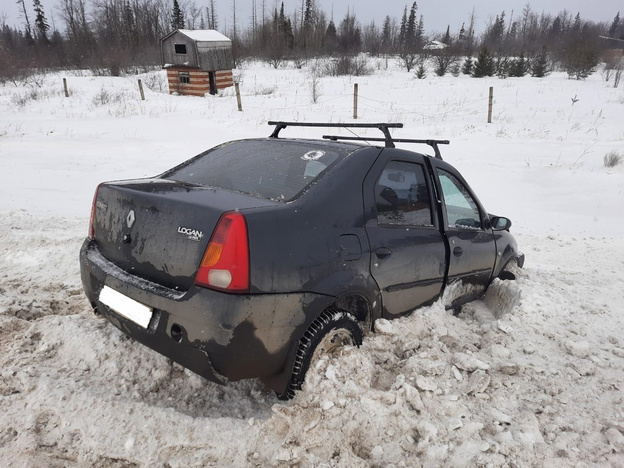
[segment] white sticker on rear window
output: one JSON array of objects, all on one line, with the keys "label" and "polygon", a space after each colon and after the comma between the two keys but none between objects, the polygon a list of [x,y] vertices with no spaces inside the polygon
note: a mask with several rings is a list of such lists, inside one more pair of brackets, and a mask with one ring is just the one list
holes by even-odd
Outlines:
[{"label": "white sticker on rear window", "polygon": [[304,154],[301,158],[302,159],[308,161],[315,161],[321,158],[325,155],[325,152],[320,150],[313,150]]}]

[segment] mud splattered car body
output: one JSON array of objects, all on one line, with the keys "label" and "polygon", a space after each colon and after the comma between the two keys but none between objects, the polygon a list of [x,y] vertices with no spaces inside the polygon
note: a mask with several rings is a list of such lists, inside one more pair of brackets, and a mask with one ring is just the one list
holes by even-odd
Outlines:
[{"label": "mud splattered car body", "polygon": [[320,347],[361,343],[361,330],[370,328],[375,319],[398,317],[437,300],[448,285],[460,281],[467,287],[455,306],[481,295],[493,279],[504,274],[510,263],[522,266],[524,259],[509,231],[510,220],[488,214],[459,172],[440,158],[436,140],[410,140],[431,145],[438,157],[395,148],[387,129],[398,124],[370,124],[384,132],[383,145],[374,147],[335,136],[320,140],[278,138],[279,131],[291,124],[280,122],[270,138],[233,141],[213,148],[154,178],[102,183],[95,193],[89,234],[80,251],[83,288],[94,309],[129,336],[208,379],[219,383],[257,377],[280,395],[290,396],[300,387],[313,352]]}]

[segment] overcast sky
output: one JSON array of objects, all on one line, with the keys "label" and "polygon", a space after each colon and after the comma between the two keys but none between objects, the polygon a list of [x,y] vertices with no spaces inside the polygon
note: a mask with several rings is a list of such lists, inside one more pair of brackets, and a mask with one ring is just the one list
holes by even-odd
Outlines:
[{"label": "overcast sky", "polygon": [[[435,31],[445,32],[447,25],[451,25],[451,32],[457,32],[464,21],[468,24],[473,5],[475,10],[477,20],[476,25],[477,31],[481,32],[491,19],[504,10],[508,21],[513,10],[514,18],[518,18],[526,4],[530,3],[532,9],[538,13],[546,12],[555,15],[565,8],[574,15],[579,11],[583,20],[611,22],[619,10],[624,17],[624,0],[543,0],[531,2],[523,0],[421,0],[418,3],[418,13],[423,15],[425,28],[428,34]],[[412,1],[399,0],[358,1],[354,0],[316,0],[317,4],[330,16],[333,10],[333,18],[337,25],[349,10],[353,11],[360,22],[365,25],[373,21],[381,27],[386,14],[400,21],[405,5],[411,6]],[[232,23],[232,10],[233,0],[215,0],[220,30],[225,26],[230,30]],[[18,14],[18,7],[15,0],[0,0],[0,14],[7,14],[7,24],[22,27],[23,22]],[[240,29],[250,23],[252,0],[236,0],[237,10],[237,25]],[[58,29],[63,28],[55,8],[58,0],[41,0],[50,24],[52,13]],[[290,15],[296,10],[301,8],[302,0],[284,0],[285,12]],[[34,17],[32,10],[32,0],[25,0],[32,21]],[[208,5],[209,0],[194,0],[197,6]],[[275,0],[266,0],[267,7],[275,5]],[[263,0],[255,0],[259,8]],[[182,3],[189,0],[178,0]]]}]

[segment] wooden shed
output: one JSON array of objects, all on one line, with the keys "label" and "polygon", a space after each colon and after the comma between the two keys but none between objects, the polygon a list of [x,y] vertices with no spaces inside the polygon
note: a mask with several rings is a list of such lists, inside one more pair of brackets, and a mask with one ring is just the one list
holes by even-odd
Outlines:
[{"label": "wooden shed", "polygon": [[163,66],[167,71],[169,92],[185,95],[202,96],[206,94],[216,94],[218,90],[233,86],[233,77],[232,70],[234,66],[231,40],[225,36],[214,30],[192,30],[180,29],[172,32],[161,39],[161,53]]}]

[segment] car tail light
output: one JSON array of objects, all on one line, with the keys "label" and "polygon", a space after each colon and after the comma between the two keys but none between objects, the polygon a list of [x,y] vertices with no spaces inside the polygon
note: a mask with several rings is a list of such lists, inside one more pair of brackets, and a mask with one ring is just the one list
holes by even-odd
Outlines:
[{"label": "car tail light", "polygon": [[100,183],[96,188],[95,193],[93,199],[91,213],[90,217],[89,230],[88,236],[90,240],[95,240],[95,229],[94,225],[97,199],[99,189],[101,185]]},{"label": "car tail light", "polygon": [[236,212],[229,212],[221,216],[213,233],[203,256],[196,278],[195,283],[208,288],[238,293],[249,293],[249,253],[247,227],[244,216]]}]

